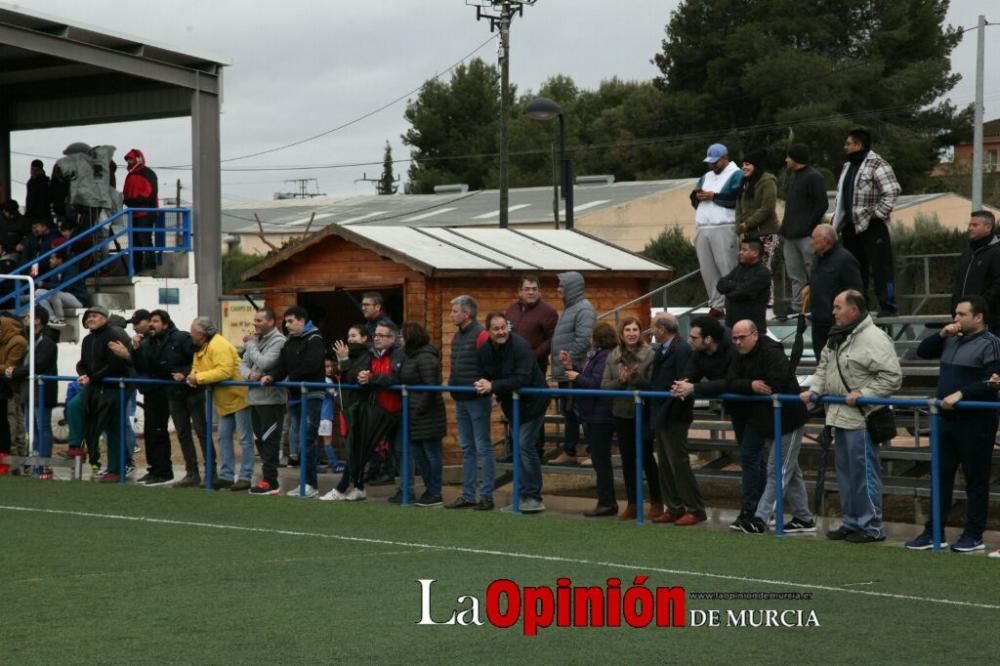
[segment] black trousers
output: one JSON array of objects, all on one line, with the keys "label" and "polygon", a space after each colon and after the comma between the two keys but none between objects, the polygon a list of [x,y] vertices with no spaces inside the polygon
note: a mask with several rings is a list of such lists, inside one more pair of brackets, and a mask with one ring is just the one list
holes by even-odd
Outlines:
[{"label": "black trousers", "polygon": [[[615,417],[615,427],[620,454],[627,496],[627,503],[635,504],[637,483],[636,472],[636,457],[635,424],[633,419]],[[662,495],[659,483],[659,474],[657,465],[653,455],[653,442],[643,441],[643,472],[649,487],[648,497],[651,504],[662,504]]]},{"label": "black trousers", "polygon": [[617,507],[614,484],[614,478],[612,464],[612,445],[615,429],[615,423],[584,423],[584,430],[590,450],[593,467],[596,476],[597,494],[597,505],[603,507]]},{"label": "black trousers", "polygon": [[219,462],[213,442],[207,435],[205,414],[206,404],[204,388],[193,391],[185,391],[170,398],[169,403],[170,415],[173,420],[185,462],[186,473],[190,475],[199,475],[198,459],[192,435],[192,427],[200,442],[203,459],[206,463],[206,476],[208,475],[207,462],[207,446],[212,446],[213,460],[211,474],[213,479]]},{"label": "black trousers", "polygon": [[262,478],[273,488],[278,487],[278,468],[281,438],[285,412],[285,404],[269,404],[265,405],[251,405],[251,419],[256,445],[262,461]]},{"label": "black trousers", "polygon": [[812,322],[811,333],[812,346],[816,360],[818,363],[822,350],[826,345],[832,324]]},{"label": "black trousers", "polygon": [[153,476],[164,479],[172,479],[174,475],[171,460],[171,450],[168,429],[168,423],[170,415],[169,399],[166,393],[161,390],[147,393],[143,395],[144,407],[144,435],[148,468],[149,473]]},{"label": "black trousers", "polygon": [[896,302],[893,255],[889,229],[885,221],[872,219],[867,229],[859,234],[853,233],[853,227],[849,222],[843,236],[843,246],[858,260],[864,292],[867,296],[870,276],[874,279],[879,311],[896,313],[897,309]]},{"label": "black trousers", "polygon": [[[966,482],[967,514],[963,535],[980,540],[985,529],[989,505],[989,489],[993,447],[999,421],[995,414],[984,415],[966,411],[959,418],[941,418],[940,455],[940,493],[939,502],[942,525],[946,522],[952,506],[954,479],[960,465]],[[929,518],[925,527],[928,532],[933,528]]]}]

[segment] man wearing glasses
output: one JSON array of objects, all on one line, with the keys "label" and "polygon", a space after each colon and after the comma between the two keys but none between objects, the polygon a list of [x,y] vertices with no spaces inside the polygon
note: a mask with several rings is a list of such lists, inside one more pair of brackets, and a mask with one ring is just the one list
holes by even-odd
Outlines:
[{"label": "man wearing glasses", "polygon": [[384,310],[384,298],[380,292],[363,292],[361,304],[362,313],[365,319],[365,325],[369,340],[374,341],[377,325],[385,323],[392,325],[393,323]]}]

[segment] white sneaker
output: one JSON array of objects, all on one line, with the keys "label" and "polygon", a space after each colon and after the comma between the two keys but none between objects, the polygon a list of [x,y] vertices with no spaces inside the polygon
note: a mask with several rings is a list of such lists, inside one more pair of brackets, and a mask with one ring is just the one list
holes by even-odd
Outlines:
[{"label": "white sneaker", "polygon": [[366,492],[363,490],[355,487],[350,490],[344,497],[345,500],[350,501],[360,501],[366,499]]},{"label": "white sneaker", "polygon": [[[304,498],[315,498],[318,494],[318,490],[310,485],[305,485],[305,491]],[[287,497],[300,497],[300,486],[296,485],[294,488],[285,493]]]},{"label": "white sneaker", "polygon": [[990,558],[995,558],[1000,559],[1000,548],[989,553],[988,556]]},{"label": "white sneaker", "polygon": [[347,493],[342,493],[335,488],[334,488],[327,493],[317,498],[322,501],[343,501],[348,499]]},{"label": "white sneaker", "polygon": [[533,513],[545,511],[545,507],[541,500],[531,498],[522,499],[520,506],[520,511],[523,513]]}]

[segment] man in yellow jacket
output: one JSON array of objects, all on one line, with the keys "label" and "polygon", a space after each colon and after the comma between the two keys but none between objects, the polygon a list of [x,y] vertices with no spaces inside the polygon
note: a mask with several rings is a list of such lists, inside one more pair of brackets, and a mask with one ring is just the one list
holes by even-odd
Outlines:
[{"label": "man in yellow jacket", "polygon": [[[215,489],[248,490],[251,485],[254,466],[253,436],[250,415],[247,405],[247,388],[243,386],[213,386],[212,391],[215,411],[219,419],[219,434],[222,462],[218,480],[213,483]],[[192,341],[197,350],[194,355],[192,369],[186,381],[192,387],[210,385],[229,380],[242,381],[239,369],[240,360],[235,347],[219,334],[217,326],[207,317],[198,317],[192,321],[190,330]],[[235,476],[235,457],[233,445],[234,429],[241,440],[241,464],[239,476]]]}]

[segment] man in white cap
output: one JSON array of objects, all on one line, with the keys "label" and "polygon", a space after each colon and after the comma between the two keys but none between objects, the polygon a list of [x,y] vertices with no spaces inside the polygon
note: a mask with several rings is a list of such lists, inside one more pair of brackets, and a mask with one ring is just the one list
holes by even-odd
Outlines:
[{"label": "man in white cap", "polygon": [[719,278],[731,272],[737,263],[738,239],[735,230],[735,209],[742,180],[742,171],[730,160],[726,146],[718,143],[709,146],[704,162],[711,168],[701,178],[690,196],[692,205],[696,208],[696,229],[694,241],[701,273],[710,301],[710,315],[717,318],[724,318],[724,297],[715,289]]}]

